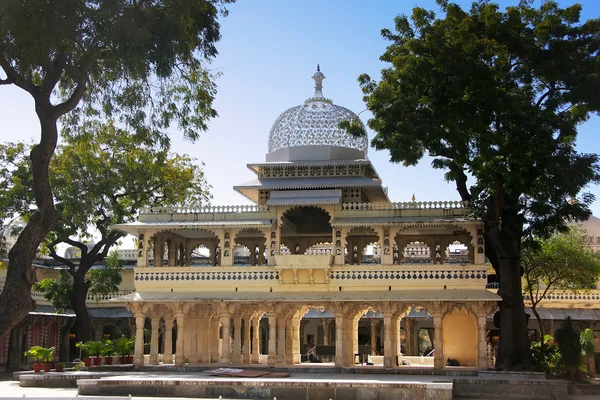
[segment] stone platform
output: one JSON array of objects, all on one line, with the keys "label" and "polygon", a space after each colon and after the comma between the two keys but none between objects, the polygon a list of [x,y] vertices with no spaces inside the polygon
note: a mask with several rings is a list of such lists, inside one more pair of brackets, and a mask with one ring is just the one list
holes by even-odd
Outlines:
[{"label": "stone platform", "polygon": [[393,375],[380,375],[358,376],[346,373],[299,373],[287,378],[226,378],[209,376],[203,373],[187,374],[167,374],[147,373],[138,375],[131,375],[98,379],[81,379],[77,382],[79,395],[105,396],[146,396],[206,398],[254,399],[305,400],[349,400],[386,399],[452,400],[452,379],[434,380],[431,376],[410,379]]},{"label": "stone platform", "polygon": [[17,376],[21,387],[34,387],[57,388],[77,388],[77,381],[81,379],[99,379],[115,375],[114,373],[102,372],[74,371],[65,372],[31,373],[22,373]]}]

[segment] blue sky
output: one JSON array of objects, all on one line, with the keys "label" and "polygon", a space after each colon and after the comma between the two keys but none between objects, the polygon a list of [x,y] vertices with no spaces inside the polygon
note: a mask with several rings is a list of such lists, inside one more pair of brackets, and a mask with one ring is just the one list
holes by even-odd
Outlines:
[{"label": "blue sky", "polygon": [[[357,113],[365,109],[357,79],[359,74],[367,73],[376,78],[385,65],[378,60],[388,44],[379,36],[382,28],[393,28],[393,19],[398,14],[409,14],[416,2],[397,1],[321,0],[288,1],[284,0],[240,0],[229,7],[231,13],[222,23],[222,40],[218,45],[219,55],[210,66],[223,75],[217,80],[219,91],[214,105],[220,116],[209,124],[210,129],[195,143],[183,142],[181,133],[173,131],[172,138],[175,151],[189,154],[206,164],[205,171],[213,188],[214,204],[247,204],[247,200],[232,190],[232,186],[253,179],[254,175],[246,168],[246,164],[264,161],[269,131],[277,116],[286,109],[301,103],[313,93],[312,75],[318,62],[326,77],[323,91],[325,96]],[[389,163],[388,152],[376,152],[370,148],[369,156],[389,190],[391,201],[408,201],[414,193],[418,200],[459,200],[454,184],[444,182],[442,172],[431,169],[429,160],[423,160],[418,166],[409,168]],[[32,102],[26,94],[14,88],[0,87],[0,141],[38,139],[39,129]],[[600,126],[600,118],[594,116],[581,128],[577,147],[580,151],[600,153],[600,141],[597,133]],[[600,17],[600,0],[583,0],[583,19]],[[425,8],[438,10],[433,0],[417,2]],[[600,217],[600,201],[593,205],[593,213]],[[600,196],[600,186],[594,186],[590,190]],[[500,1],[502,7],[517,1]],[[361,117],[365,123],[370,114],[364,112]],[[468,8],[471,1],[457,1]],[[573,3],[560,0],[563,6]]]}]

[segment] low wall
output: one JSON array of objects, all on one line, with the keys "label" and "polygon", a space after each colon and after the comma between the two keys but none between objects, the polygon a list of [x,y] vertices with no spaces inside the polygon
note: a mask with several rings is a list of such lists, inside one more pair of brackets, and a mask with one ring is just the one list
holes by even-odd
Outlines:
[{"label": "low wall", "polygon": [[262,399],[271,399],[318,400],[323,399],[346,400],[397,399],[412,400],[423,399],[452,400],[452,383],[411,383],[385,382],[311,381],[306,379],[298,380],[268,380],[246,379],[225,380],[221,377],[219,380],[211,379],[187,379],[183,380],[165,379],[112,379],[92,380],[84,379],[78,381],[78,395],[107,396],[121,396],[126,395],[151,397],[152,396],[207,398],[215,398]]}]

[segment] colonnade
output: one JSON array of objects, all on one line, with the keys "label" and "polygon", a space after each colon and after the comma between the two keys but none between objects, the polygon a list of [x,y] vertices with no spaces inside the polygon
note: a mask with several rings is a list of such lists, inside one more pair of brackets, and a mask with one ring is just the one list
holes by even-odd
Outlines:
[{"label": "colonnade", "polygon": [[[371,305],[349,302],[303,305],[287,303],[264,303],[247,305],[233,302],[203,303],[179,301],[158,303],[134,302],[127,305],[136,318],[136,335],[134,363],[138,367],[144,365],[144,326],[146,318],[150,318],[151,330],[149,364],[159,365],[159,336],[163,341],[163,363],[181,366],[187,363],[194,364],[246,365],[259,363],[261,353],[268,353],[267,364],[273,366],[288,366],[301,363],[300,342],[301,319],[311,308],[326,308],[333,313],[335,328],[335,365],[339,367],[350,367],[355,365],[355,357],[358,353],[358,321],[366,311],[376,310],[383,315],[383,362],[385,368],[392,368],[402,365],[400,322],[413,306],[404,303],[382,302]],[[462,313],[473,321],[473,343],[462,343],[464,338],[454,336],[450,351],[456,352],[457,345],[476,350],[473,361],[478,368],[487,368],[486,317],[496,305],[492,302],[454,303],[429,302],[422,306],[433,318],[434,334],[434,369],[442,369],[446,364],[445,350],[444,325],[454,313]],[[265,314],[268,321],[268,349],[260,349],[260,322]],[[375,325],[371,325],[371,334],[374,338]],[[175,326],[176,338],[171,334]],[[165,334],[158,333],[162,326]],[[173,357],[173,340],[176,349]]]}]

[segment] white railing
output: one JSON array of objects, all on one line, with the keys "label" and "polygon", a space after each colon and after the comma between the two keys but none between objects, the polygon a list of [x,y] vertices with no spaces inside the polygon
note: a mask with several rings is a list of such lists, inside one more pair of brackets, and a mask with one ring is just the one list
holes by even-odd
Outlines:
[{"label": "white railing", "polygon": [[[563,301],[567,302],[580,301],[600,301],[600,290],[595,289],[593,290],[562,291],[550,291],[544,296],[544,300],[553,301]],[[525,301],[530,301],[530,295],[526,293],[523,296]]]},{"label": "white railing", "polygon": [[173,207],[169,207],[165,206],[161,207],[147,207],[140,209],[140,215],[157,214],[199,214],[222,213],[256,213],[268,211],[268,206],[260,205],[226,205],[222,206],[205,206],[197,207],[193,206]]},{"label": "white railing", "polygon": [[87,295],[86,300],[89,301],[104,301],[113,299],[113,298],[125,295],[135,292],[135,290],[119,290],[118,292],[110,293],[105,295],[101,295],[97,294],[96,295],[90,294]]},{"label": "white railing", "polygon": [[376,203],[342,203],[342,209],[345,210],[359,211],[366,210],[399,210],[422,209],[468,209],[468,202],[464,201],[415,201],[413,202]]}]

